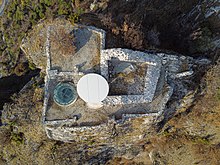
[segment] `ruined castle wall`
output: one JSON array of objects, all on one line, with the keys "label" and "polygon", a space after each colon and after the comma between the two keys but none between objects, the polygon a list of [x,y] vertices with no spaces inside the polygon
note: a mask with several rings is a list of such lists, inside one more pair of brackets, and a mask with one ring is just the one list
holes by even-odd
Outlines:
[{"label": "ruined castle wall", "polygon": [[[116,122],[114,119],[110,120],[106,123],[100,125],[94,126],[77,126],[73,127],[73,126],[66,124],[65,126],[64,122],[60,125],[61,124],[53,123],[54,124],[58,126],[54,128],[54,125],[48,125],[50,124],[45,125],[45,129],[47,134],[49,138],[57,140],[59,140],[67,142],[77,142],[82,143],[85,141],[96,141],[96,143],[109,144],[114,143],[115,140],[121,137],[121,138],[126,139],[124,138],[129,138],[130,135],[134,133],[136,138],[138,138],[137,139],[133,138],[133,141],[137,140],[142,134],[143,132],[141,131],[137,133],[133,132],[137,126],[139,130],[143,129],[143,131],[147,131],[147,130],[151,124],[155,122],[160,114],[156,113],[154,114],[138,114],[124,115],[122,119]],[[141,124],[134,125],[131,123],[136,122]]]},{"label": "ruined castle wall", "polygon": [[[159,104],[158,111],[155,110],[150,113],[140,114],[123,114],[121,120],[110,119],[105,123],[98,125],[87,125],[89,126],[78,125],[76,118],[71,119],[47,121],[46,118],[46,113],[49,96],[49,81],[53,79],[57,79],[61,78],[65,79],[69,79],[69,77],[73,77],[74,84],[77,84],[78,80],[84,74],[78,72],[77,67],[74,72],[59,72],[56,70],[51,70],[50,57],[49,32],[50,28],[47,29],[47,39],[45,44],[47,59],[47,64],[45,80],[45,94],[43,114],[43,122],[48,137],[52,139],[68,142],[97,141],[101,143],[113,143],[115,138],[129,139],[129,137],[132,133],[133,141],[137,140],[141,136],[145,133],[152,123],[155,123],[162,114],[167,102],[170,98],[173,92],[173,88],[167,84],[167,74],[170,78],[181,71],[180,61],[184,64],[184,57],[170,56],[161,53],[155,54],[148,53],[119,48],[115,49],[105,49],[105,31],[92,27],[86,27],[91,31],[100,35],[100,45],[101,55],[100,60],[101,74],[108,80],[108,61],[112,58],[117,58],[122,61],[143,62],[147,64],[148,66],[145,79],[145,87],[143,95],[112,96],[108,96],[104,101],[104,105],[128,104],[141,103],[147,103],[152,102],[152,105],[147,108],[156,107],[158,99],[154,99],[155,95],[156,89],[161,90],[161,96],[164,103]],[[163,83],[158,83],[159,78],[163,77]],[[159,90],[157,97],[159,98],[160,94]],[[76,25],[80,27],[84,25]],[[160,73],[162,69],[164,73]],[[117,139],[117,143],[121,140]]]}]

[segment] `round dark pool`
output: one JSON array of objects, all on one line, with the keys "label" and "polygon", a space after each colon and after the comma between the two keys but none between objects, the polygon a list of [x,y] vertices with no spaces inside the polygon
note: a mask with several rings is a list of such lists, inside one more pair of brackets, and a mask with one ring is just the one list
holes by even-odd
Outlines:
[{"label": "round dark pool", "polygon": [[78,96],[76,91],[72,83],[68,83],[67,82],[63,83],[59,83],[55,88],[54,91],[54,95],[53,97],[55,102],[59,105],[63,105],[63,106],[72,104],[73,103],[76,101],[77,97]]}]

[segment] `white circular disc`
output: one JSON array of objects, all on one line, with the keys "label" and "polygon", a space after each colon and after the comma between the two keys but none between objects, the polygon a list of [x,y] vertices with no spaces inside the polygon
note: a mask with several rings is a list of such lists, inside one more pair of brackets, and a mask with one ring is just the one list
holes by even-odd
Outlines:
[{"label": "white circular disc", "polygon": [[99,103],[104,100],[107,96],[109,91],[109,87],[108,83],[105,79],[105,78],[97,74],[92,73],[84,76],[79,80],[77,86],[77,90],[79,97],[85,101],[85,102],[90,103]]}]

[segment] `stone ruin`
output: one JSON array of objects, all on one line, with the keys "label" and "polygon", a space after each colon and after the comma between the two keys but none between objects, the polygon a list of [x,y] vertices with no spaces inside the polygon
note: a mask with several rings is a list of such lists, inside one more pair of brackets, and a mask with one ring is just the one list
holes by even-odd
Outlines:
[{"label": "stone ruin", "polygon": [[[104,143],[111,142],[115,132],[122,132],[129,127],[129,123],[136,120],[141,122],[140,127],[144,127],[155,122],[162,115],[171,96],[177,84],[181,89],[181,83],[184,77],[189,77],[193,74],[192,67],[192,58],[183,56],[179,56],[162,53],[143,52],[126,49],[117,48],[105,49],[105,31],[89,26],[77,25],[73,25],[65,21],[59,21],[52,22],[45,25],[39,24],[36,31],[38,36],[43,36],[46,38],[41,38],[41,53],[35,51],[29,52],[35,40],[36,36],[30,35],[27,39],[23,41],[22,48],[25,53],[31,58],[34,63],[40,63],[35,56],[43,55],[41,59],[46,60],[45,93],[42,119],[47,135],[49,138],[66,142],[73,142],[94,138],[98,138]],[[89,73],[96,73],[101,75],[108,81],[110,88],[109,94],[103,102],[103,107],[96,109],[91,109],[86,106],[85,102],[78,97],[74,104],[67,106],[60,106],[55,103],[53,97],[55,86],[61,82],[70,82],[76,87],[77,83],[82,76]],[[61,26],[69,34],[74,34],[76,51],[71,53],[67,56],[63,56],[57,49],[53,48],[53,44],[50,36]],[[141,136],[137,134],[137,137]]]},{"label": "stone ruin", "polygon": [[[161,61],[159,57],[155,56],[142,52],[125,49],[116,48],[118,49],[107,49],[101,51],[101,58],[100,63],[101,75],[105,77],[108,80],[110,80],[112,76],[111,75],[113,71],[110,71],[109,62],[116,63],[115,67],[119,68],[119,73],[125,72],[123,79],[127,79],[132,72],[134,73],[133,77],[133,83],[125,82],[130,86],[134,87],[130,89],[135,94],[131,94],[121,93],[125,95],[119,95],[121,94],[109,96],[103,101],[106,105],[129,104],[147,103],[152,101],[154,96],[158,80],[160,75],[161,65]],[[120,70],[120,64],[130,64],[132,70],[126,72],[127,68]],[[123,86],[119,85],[123,82],[114,83],[115,86],[111,85],[112,81],[109,81],[110,85],[113,89],[119,86],[118,88],[122,88],[127,85],[127,84],[123,84]],[[137,72],[138,67],[142,67],[142,72],[143,76],[139,75],[141,80],[137,80],[138,82],[135,81],[138,79],[138,74],[142,74]],[[138,85],[143,87],[135,89]],[[135,64],[139,64],[139,66],[136,65],[136,69],[134,66]],[[141,81],[142,79],[143,83]]]}]

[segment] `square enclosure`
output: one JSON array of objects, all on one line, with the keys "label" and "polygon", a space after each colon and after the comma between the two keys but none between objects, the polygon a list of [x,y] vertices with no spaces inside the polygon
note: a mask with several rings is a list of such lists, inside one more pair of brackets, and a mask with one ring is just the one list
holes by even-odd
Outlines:
[{"label": "square enclosure", "polygon": [[109,105],[126,104],[147,103],[152,101],[154,96],[160,74],[161,66],[161,62],[158,56],[142,52],[125,49],[117,48],[115,49],[109,49],[101,51],[100,65],[101,70],[101,74],[106,78],[110,85],[110,93],[107,97],[103,102],[104,104]]},{"label": "square enclosure", "polygon": [[109,88],[109,94],[110,96],[119,95],[143,95],[144,93],[145,81],[145,77],[147,70],[147,64],[143,62],[138,62],[122,61],[114,59],[108,61],[108,70],[109,80],[108,78],[110,90]]}]

